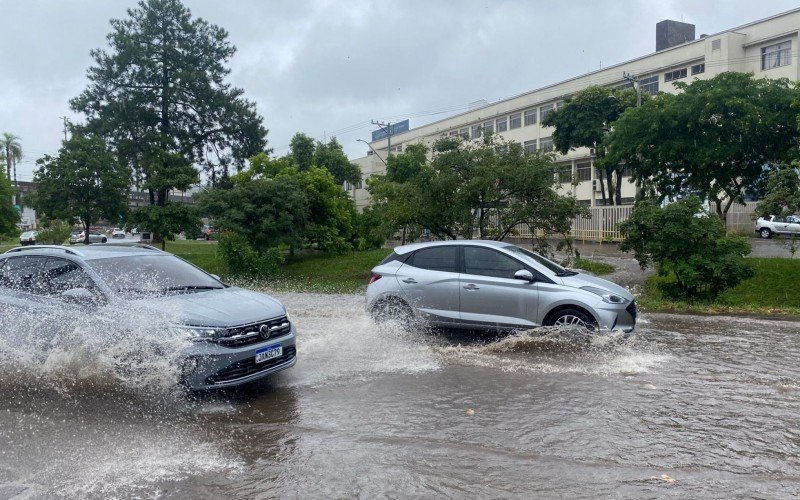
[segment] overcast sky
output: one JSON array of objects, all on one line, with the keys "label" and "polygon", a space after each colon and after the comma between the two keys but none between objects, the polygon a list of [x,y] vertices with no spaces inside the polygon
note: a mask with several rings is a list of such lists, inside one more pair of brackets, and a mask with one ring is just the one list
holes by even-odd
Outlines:
[{"label": "overcast sky", "polygon": [[[268,142],[278,156],[287,153],[290,137],[299,130],[321,140],[334,134],[351,158],[363,156],[366,147],[355,139],[370,139],[370,120],[410,120],[412,128],[466,110],[470,102],[484,99],[491,102],[655,51],[655,23],[668,18],[696,24],[696,33],[714,33],[797,7],[797,1],[709,0],[624,1],[620,0],[523,1],[415,0],[371,1],[184,0],[193,14],[225,28],[238,51],[231,63],[231,83],[244,89],[248,98],[255,101],[269,131]],[[82,118],[69,112],[67,101],[85,89],[90,49],[104,47],[110,19],[124,17],[135,0],[0,0],[3,22],[0,31],[0,132],[8,131],[20,136],[25,156],[18,170],[20,180],[30,180],[35,160],[45,153],[56,153],[63,137],[62,115],[79,122]]]}]

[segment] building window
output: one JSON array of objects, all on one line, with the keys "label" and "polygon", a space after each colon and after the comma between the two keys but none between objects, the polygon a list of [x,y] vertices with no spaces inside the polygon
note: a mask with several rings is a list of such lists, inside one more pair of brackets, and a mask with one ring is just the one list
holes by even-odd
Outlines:
[{"label": "building window", "polygon": [[627,82],[617,85],[616,88],[621,89],[634,88],[634,83],[631,81],[627,81]]},{"label": "building window", "polygon": [[691,74],[693,75],[700,74],[705,72],[705,63],[702,63],[697,65],[693,65],[691,69]]},{"label": "building window", "polygon": [[721,40],[719,39],[717,39],[712,41],[712,50],[720,50],[721,48]]},{"label": "building window", "polygon": [[546,137],[540,139],[539,149],[543,151],[548,152],[553,150],[553,144],[552,137]]},{"label": "building window", "polygon": [[641,79],[639,82],[640,87],[642,92],[646,92],[652,95],[656,95],[659,91],[659,75]]},{"label": "building window", "polygon": [[687,68],[683,68],[681,69],[675,70],[664,74],[664,81],[667,82],[685,78],[687,77]]},{"label": "building window", "polygon": [[350,183],[347,181],[345,181],[344,184],[344,190],[346,191],[350,191],[352,187]]},{"label": "building window", "polygon": [[356,183],[355,188],[358,190],[363,189],[363,182],[364,181],[360,180]]},{"label": "building window", "polygon": [[509,125],[510,129],[516,129],[521,127],[522,126],[522,122],[521,113],[514,113],[516,114],[511,114],[509,118]]},{"label": "building window", "polygon": [[761,69],[766,70],[788,65],[791,63],[791,41],[784,42],[767,46],[761,49]]},{"label": "building window", "polygon": [[482,135],[482,130],[480,125],[479,124],[477,125],[473,125],[472,128],[472,137],[473,139],[477,139],[481,137]]},{"label": "building window", "polygon": [[469,131],[469,127],[464,127],[466,128],[461,128],[459,131],[459,135],[464,139],[469,139],[470,137]]},{"label": "building window", "polygon": [[629,166],[623,166],[622,172],[621,173],[622,177],[632,177],[633,175],[633,169],[632,167],[628,165]]},{"label": "building window", "polygon": [[525,141],[523,145],[524,145],[524,148],[527,152],[532,153],[536,152],[537,148],[537,143],[536,139],[533,140]]},{"label": "building window", "polygon": [[578,163],[576,166],[577,172],[577,179],[580,181],[587,181],[591,180],[591,162],[586,162],[584,163]]},{"label": "building window", "polygon": [[449,136],[452,137],[458,136],[458,131],[456,130],[454,130],[449,132]]},{"label": "building window", "polygon": [[544,121],[547,115],[552,112],[554,108],[554,104],[550,104],[548,105],[542,106],[539,108],[540,112],[540,121]]},{"label": "building window", "polygon": [[565,103],[565,101],[564,100],[560,100],[556,102],[556,109],[558,110],[563,108]]},{"label": "building window", "polygon": [[484,132],[488,134],[489,133],[493,133],[494,129],[494,124],[492,120],[484,122],[483,127]]},{"label": "building window", "polygon": [[572,180],[572,168],[571,164],[567,164],[563,165],[559,165],[557,168],[558,181],[563,184],[566,183],[570,183]]},{"label": "building window", "polygon": [[496,119],[496,130],[498,133],[507,131],[508,126],[507,117],[503,117],[501,118]]},{"label": "building window", "polygon": [[524,111],[524,125],[526,126],[533,125],[537,123],[537,109],[532,109]]}]

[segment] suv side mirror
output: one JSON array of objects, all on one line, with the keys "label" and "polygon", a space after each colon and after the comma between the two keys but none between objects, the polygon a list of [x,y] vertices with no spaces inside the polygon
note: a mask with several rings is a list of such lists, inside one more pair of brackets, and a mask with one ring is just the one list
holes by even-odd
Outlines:
[{"label": "suv side mirror", "polygon": [[96,299],[93,293],[89,290],[85,288],[75,288],[66,290],[59,295],[64,300],[71,303],[84,304],[88,304],[92,303]]},{"label": "suv side mirror", "polygon": [[533,274],[529,271],[524,269],[518,271],[514,274],[514,278],[519,280],[523,280],[528,282],[531,283],[535,281]]}]

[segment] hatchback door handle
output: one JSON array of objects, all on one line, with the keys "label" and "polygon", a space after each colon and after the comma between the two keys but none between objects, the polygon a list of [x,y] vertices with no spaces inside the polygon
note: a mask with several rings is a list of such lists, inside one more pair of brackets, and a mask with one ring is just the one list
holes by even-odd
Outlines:
[{"label": "hatchback door handle", "polygon": [[478,290],[481,288],[473,284],[469,284],[465,286],[464,285],[464,289],[469,290]]},{"label": "hatchback door handle", "polygon": [[407,278],[402,280],[404,283],[411,284],[417,283],[417,281],[415,279],[411,278]]}]

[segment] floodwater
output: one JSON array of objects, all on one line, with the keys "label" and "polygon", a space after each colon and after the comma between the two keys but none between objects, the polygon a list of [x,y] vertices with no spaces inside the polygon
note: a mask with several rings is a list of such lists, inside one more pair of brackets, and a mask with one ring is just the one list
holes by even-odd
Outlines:
[{"label": "floodwater", "polygon": [[[103,342],[69,339],[46,344],[33,341],[48,323],[38,320],[23,337],[31,348],[12,342],[0,343],[0,443],[0,498],[262,498],[599,497],[797,497],[800,493],[800,327],[795,322],[646,314],[633,337],[599,337],[588,344],[558,330],[498,338],[475,334],[403,332],[393,327],[379,329],[364,316],[362,296],[287,294],[281,295],[299,329],[297,366],[265,382],[237,391],[190,398],[174,387],[163,346],[112,336]],[[103,337],[120,318],[101,318],[79,336]],[[16,338],[25,327],[3,322],[4,336]]]}]

